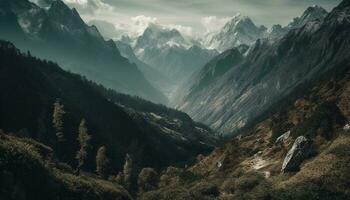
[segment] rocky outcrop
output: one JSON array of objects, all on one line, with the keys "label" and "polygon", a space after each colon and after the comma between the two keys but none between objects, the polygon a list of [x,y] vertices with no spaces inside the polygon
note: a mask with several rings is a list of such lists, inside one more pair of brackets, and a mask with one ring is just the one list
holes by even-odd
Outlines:
[{"label": "rocky outcrop", "polygon": [[299,136],[295,141],[292,147],[287,154],[284,160],[281,171],[284,173],[287,172],[298,170],[299,167],[302,162],[310,155],[311,149],[311,141],[305,137],[303,136]]}]

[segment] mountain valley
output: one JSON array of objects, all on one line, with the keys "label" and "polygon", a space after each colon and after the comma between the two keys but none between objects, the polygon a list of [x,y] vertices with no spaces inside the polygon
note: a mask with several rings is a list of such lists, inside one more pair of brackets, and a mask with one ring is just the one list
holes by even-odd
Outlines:
[{"label": "mountain valley", "polygon": [[[172,2],[165,0],[148,2],[99,0],[74,1],[68,0],[0,0],[0,165],[0,200],[243,200],[350,200],[350,0],[319,1],[320,5],[311,5],[315,2],[273,2],[243,1],[231,2],[219,0],[214,3],[205,1]],[[298,9],[299,16],[289,22],[281,20],[291,16],[286,12]],[[242,13],[227,17],[231,15],[239,9]]]}]

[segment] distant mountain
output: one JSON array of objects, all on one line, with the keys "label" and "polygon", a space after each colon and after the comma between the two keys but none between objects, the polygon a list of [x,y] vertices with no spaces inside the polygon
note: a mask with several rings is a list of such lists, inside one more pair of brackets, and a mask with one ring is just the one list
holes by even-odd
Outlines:
[{"label": "distant mountain", "polygon": [[63,68],[83,75],[90,79],[103,84],[107,87],[115,89],[121,92],[143,97],[158,103],[166,103],[166,97],[153,87],[149,83],[135,65],[129,63],[129,61],[121,56],[113,41],[105,41],[95,26],[89,26],[80,18],[79,14],[75,9],[71,9],[60,0],[53,0],[49,7],[42,8],[26,0],[2,0],[0,8],[1,21],[0,38],[14,42],[20,48],[24,50],[30,50],[32,54],[44,58],[58,62]]},{"label": "distant mountain", "polygon": [[249,17],[243,16],[239,14],[235,16],[228,22],[225,25],[222,29],[215,33],[210,33],[206,36],[202,42],[204,46],[210,49],[216,49],[221,52],[238,46],[242,44],[249,45],[253,44],[257,39],[267,37],[271,39],[276,39],[280,38],[286,34],[290,30],[301,27],[310,21],[319,20],[323,20],[328,13],[324,8],[315,5],[315,6],[310,7],[299,17],[294,18],[287,26],[283,27],[278,24],[273,26],[268,30],[263,26],[258,27],[254,23]]},{"label": "distant mountain", "polygon": [[174,29],[169,29],[156,24],[150,24],[145,30],[143,34],[138,38],[135,46],[136,54],[141,54],[142,52],[141,51],[145,49],[161,48],[168,47],[174,47],[172,46],[181,47],[190,47],[191,43],[184,38],[178,30]]},{"label": "distant mountain", "polygon": [[[223,70],[230,66],[228,71],[222,75],[214,79],[207,85],[203,88],[199,83],[203,82],[203,77],[212,77],[213,70],[206,71],[209,67],[205,68],[194,76],[192,84],[183,89],[187,94],[179,101],[176,107],[186,112],[196,120],[204,122],[219,131],[228,134],[246,126],[259,114],[271,108],[274,103],[292,92],[299,89],[303,84],[311,80],[315,80],[323,74],[333,70],[337,70],[348,66],[350,55],[350,39],[348,36],[350,33],[350,11],[348,1],[344,1],[341,5],[328,14],[323,21],[317,20],[308,22],[300,28],[296,28],[291,30],[281,39],[274,42],[269,40],[261,39],[256,42],[247,52],[243,60],[239,57],[233,61],[230,60],[232,56],[224,56],[228,53],[226,51],[220,58],[210,65]],[[224,64],[228,62],[232,62],[231,65]]]},{"label": "distant mountain", "polygon": [[126,153],[133,154],[136,164],[140,167],[150,167],[161,168],[168,165],[177,165],[193,159],[199,153],[204,153],[210,151],[216,143],[216,138],[208,127],[195,122],[186,114],[139,98],[121,94],[89,81],[80,76],[66,72],[50,61],[42,61],[27,54],[23,54],[10,43],[0,41],[0,48],[0,72],[1,89],[0,104],[1,111],[0,124],[1,129],[7,132],[11,132],[17,136],[33,138],[54,148],[57,144],[57,138],[52,125],[53,105],[56,99],[60,99],[66,113],[63,118],[64,148],[60,152],[56,152],[61,160],[75,167],[75,157],[78,146],[77,141],[78,127],[81,120],[86,119],[89,131],[92,136],[91,147],[86,165],[86,170],[90,171],[94,170],[96,150],[103,145],[107,146],[115,170],[120,169]]},{"label": "distant mountain", "polygon": [[208,35],[203,42],[204,46],[210,49],[216,49],[221,52],[232,48],[241,45],[241,44],[250,45],[255,42],[258,38],[262,38],[267,30],[266,27],[262,26],[259,27],[255,25],[253,21],[248,17],[239,14],[235,16],[229,21],[225,24],[223,28],[216,33],[212,33]]},{"label": "distant mountain", "polygon": [[274,25],[270,31],[269,29],[269,34],[268,34],[270,38],[280,38],[285,35],[288,31],[294,29],[299,28],[311,21],[320,20],[318,21],[323,21],[326,16],[327,16],[328,12],[323,8],[319,6],[315,5],[311,7],[308,7],[300,17],[297,17],[292,20],[287,26],[283,27],[280,25]]},{"label": "distant mountain", "polygon": [[153,86],[159,90],[164,94],[169,97],[172,91],[173,91],[176,84],[175,82],[165,76],[162,72],[158,71],[155,67],[152,67],[137,58],[131,46],[123,41],[116,41],[117,48],[118,48],[122,56],[126,57],[127,59],[138,66],[139,70],[143,73],[146,78]]},{"label": "distant mountain", "polygon": [[186,39],[175,29],[169,29],[156,25],[150,25],[138,39],[134,48],[134,51],[137,57],[145,63],[162,73],[169,79],[175,83],[179,84],[193,73],[198,70],[208,61],[218,53],[214,50],[210,50],[204,49],[194,44]]}]

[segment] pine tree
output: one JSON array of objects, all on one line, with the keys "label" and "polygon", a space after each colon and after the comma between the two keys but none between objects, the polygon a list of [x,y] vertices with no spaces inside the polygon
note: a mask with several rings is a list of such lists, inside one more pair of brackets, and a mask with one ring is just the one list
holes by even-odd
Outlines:
[{"label": "pine tree", "polygon": [[128,189],[130,189],[132,184],[132,179],[133,167],[133,163],[132,159],[129,154],[127,154],[125,159],[125,163],[123,169],[123,176],[124,180],[123,180],[125,188]]},{"label": "pine tree", "polygon": [[53,117],[53,121],[52,121],[54,129],[55,129],[56,133],[56,135],[58,142],[63,142],[64,140],[64,135],[63,131],[64,123],[63,118],[65,113],[64,109],[64,105],[62,105],[59,99],[56,99],[55,103],[54,104]]},{"label": "pine tree", "polygon": [[99,176],[104,179],[106,179],[108,177],[110,169],[110,161],[107,156],[107,150],[105,146],[103,146],[98,149],[96,157],[96,171]]},{"label": "pine tree", "polygon": [[84,119],[82,119],[80,124],[79,127],[79,132],[77,140],[78,140],[80,147],[79,151],[77,153],[76,158],[78,162],[77,171],[79,175],[80,170],[84,164],[87,157],[87,151],[89,147],[89,142],[91,139],[91,137],[88,132],[86,120]]}]

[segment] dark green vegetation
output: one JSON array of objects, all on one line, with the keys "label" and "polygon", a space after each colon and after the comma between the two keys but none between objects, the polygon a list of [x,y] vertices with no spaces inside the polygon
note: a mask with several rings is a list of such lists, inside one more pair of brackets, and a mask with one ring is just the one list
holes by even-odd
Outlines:
[{"label": "dark green vegetation", "polygon": [[24,51],[30,50],[33,55],[54,61],[60,64],[62,68],[69,70],[75,73],[79,73],[96,82],[102,83],[107,87],[115,89],[121,92],[139,96],[164,104],[168,103],[166,97],[153,87],[144,77],[135,64],[131,64],[127,59],[121,56],[119,51],[113,41],[105,41],[95,26],[88,26],[81,18],[76,9],[71,9],[60,0],[56,0],[50,1],[50,5],[48,9],[41,8],[35,4],[27,0],[0,0],[0,39],[12,41],[18,48]]},{"label": "dark green vegetation", "polygon": [[192,122],[192,119],[185,113],[165,106],[161,104],[155,104],[149,101],[143,99],[136,96],[132,96],[119,93],[118,93],[111,89],[107,89],[101,85],[96,84],[93,82],[91,82],[92,86],[98,90],[101,94],[110,100],[125,107],[133,109],[140,112],[151,112],[155,113],[159,115],[164,115],[168,116],[172,118],[176,118],[185,121]]},{"label": "dark green vegetation", "polygon": [[7,136],[0,132],[0,199],[5,200],[28,200],[26,199],[41,200],[57,199],[68,200],[76,199],[93,200],[99,199],[108,200],[125,200],[132,199],[128,192],[122,186],[100,179],[93,175],[85,173],[79,176],[75,176],[71,167],[63,163],[58,162],[54,155],[54,151],[49,147],[39,143],[31,139],[19,138],[11,136]]},{"label": "dark green vegetation", "polygon": [[[137,166],[150,166],[158,169],[171,164],[178,164],[194,157],[199,153],[210,151],[216,139],[207,144],[194,140],[200,137],[202,142],[206,142],[206,136],[211,134],[210,130],[202,125],[198,125],[185,114],[171,109],[129,96],[121,95],[101,87],[92,86],[92,83],[77,75],[65,72],[52,62],[42,61],[27,54],[20,53],[11,43],[0,42],[0,58],[2,62],[0,66],[0,75],[1,85],[0,108],[1,112],[0,125],[5,132],[10,131],[21,137],[30,137],[42,142],[54,148],[59,158],[73,166],[77,165],[75,157],[80,145],[77,140],[79,124],[84,117],[86,121],[88,131],[91,136],[89,143],[91,147],[84,150],[88,155],[84,163],[83,170],[93,171],[95,167],[95,156],[98,148],[105,144],[108,156],[111,160],[112,169],[117,173],[124,161],[124,156],[128,153],[133,155]],[[61,129],[63,140],[58,139],[57,129],[53,125],[52,120],[54,105],[58,98],[63,106],[64,114],[62,118],[63,124]],[[126,98],[129,103],[122,108],[114,102],[124,103]],[[163,116],[159,119],[153,118],[151,112]],[[108,94],[104,91],[109,91],[113,96],[107,100]],[[187,131],[188,127],[192,127],[191,132]],[[146,106],[142,108],[144,102]],[[176,138],[185,138],[182,140]]]}]

